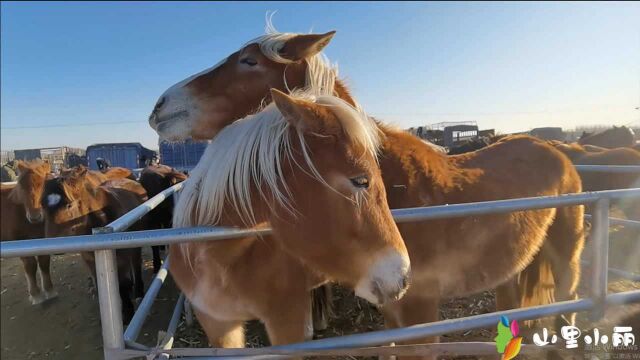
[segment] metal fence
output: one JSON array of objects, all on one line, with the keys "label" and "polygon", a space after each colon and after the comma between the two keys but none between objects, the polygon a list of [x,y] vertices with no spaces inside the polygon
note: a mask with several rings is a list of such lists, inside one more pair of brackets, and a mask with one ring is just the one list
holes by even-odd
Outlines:
[{"label": "metal fence", "polygon": [[[177,302],[164,338],[153,348],[137,343],[136,339],[154,301],[167,276],[168,258],[152,282],[127,329],[123,331],[115,258],[115,249],[198,241],[210,241],[268,234],[270,229],[255,230],[217,227],[202,227],[141,231],[122,233],[130,226],[174,193],[182,188],[182,184],[177,184],[154,197],[105,227],[93,229],[93,235],[15,241],[0,243],[0,257],[10,257],[86,251],[95,251],[98,291],[105,359],[125,359],[144,356],[150,359],[178,356],[195,359],[235,357],[241,356],[267,358],[319,355],[431,354],[444,352],[457,355],[495,354],[495,347],[482,343],[435,344],[391,347],[381,345],[485,327],[495,326],[503,315],[515,320],[533,319],[570,312],[591,311],[592,320],[600,319],[604,313],[605,306],[640,302],[640,290],[607,295],[609,230],[611,224],[640,228],[640,221],[609,219],[610,200],[640,198],[640,188],[460,204],[391,210],[397,223],[521,211],[586,204],[593,205],[591,243],[593,250],[590,298],[555,303],[548,305],[505,311],[400,328],[256,349],[171,349],[174,336],[183,308],[188,309],[182,294]],[[575,166],[580,172],[606,172],[621,173],[640,172],[640,166]],[[531,353],[545,350],[525,346],[522,353]]]}]

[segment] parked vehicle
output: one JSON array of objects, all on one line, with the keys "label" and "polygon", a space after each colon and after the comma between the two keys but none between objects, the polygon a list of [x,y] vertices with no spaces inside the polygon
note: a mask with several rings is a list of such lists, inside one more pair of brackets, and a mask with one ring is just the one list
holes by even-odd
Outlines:
[{"label": "parked vehicle", "polygon": [[86,153],[89,169],[94,170],[99,170],[96,160],[99,158],[106,160],[112,167],[122,167],[130,169],[145,168],[146,162],[156,156],[156,152],[145,147],[138,143],[106,143],[104,144],[95,144],[87,147]]},{"label": "parked vehicle", "polygon": [[180,171],[189,171],[195,167],[203,154],[209,142],[205,141],[200,142],[191,140],[187,140],[183,142],[170,142],[162,141],[159,143],[160,163],[171,167]]}]

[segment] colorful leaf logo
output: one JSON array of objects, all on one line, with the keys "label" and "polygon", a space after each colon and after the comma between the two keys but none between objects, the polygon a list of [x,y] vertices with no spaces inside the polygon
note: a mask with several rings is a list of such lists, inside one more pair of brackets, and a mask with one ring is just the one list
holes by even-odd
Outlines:
[{"label": "colorful leaf logo", "polygon": [[522,337],[518,337],[519,331],[519,326],[515,320],[509,324],[508,317],[502,316],[500,321],[497,326],[497,335],[495,339],[497,351],[503,355],[501,360],[508,360],[512,359],[520,352],[522,340]]}]

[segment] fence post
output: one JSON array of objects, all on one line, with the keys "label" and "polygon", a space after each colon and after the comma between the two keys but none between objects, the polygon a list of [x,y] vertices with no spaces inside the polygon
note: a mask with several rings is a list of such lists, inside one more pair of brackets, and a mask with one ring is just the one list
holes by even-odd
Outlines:
[{"label": "fence post", "polygon": [[609,239],[609,198],[601,198],[595,202],[592,219],[591,237],[592,247],[592,266],[591,268],[592,274],[591,297],[594,301],[595,305],[591,314],[591,321],[599,321],[604,315],[606,302],[608,277],[608,261]]},{"label": "fence post", "polygon": [[[116,257],[116,250],[97,250],[95,253],[95,259],[99,302],[102,331],[104,358],[108,360],[118,357],[113,353],[124,349],[123,326],[121,310],[122,306],[119,294],[118,275]],[[93,229],[93,234],[107,233],[114,232],[111,227]]]}]

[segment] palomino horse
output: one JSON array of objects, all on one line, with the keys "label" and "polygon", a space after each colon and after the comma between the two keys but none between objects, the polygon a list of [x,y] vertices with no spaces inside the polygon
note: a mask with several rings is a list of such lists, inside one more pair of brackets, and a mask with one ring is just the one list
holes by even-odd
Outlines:
[{"label": "palomino horse", "polygon": [[187,243],[170,247],[170,270],[175,281],[191,302],[211,344],[226,347],[244,347],[243,321],[257,318],[264,322],[272,345],[301,341],[307,338],[311,303],[310,290],[327,280],[335,280],[355,289],[355,294],[373,303],[383,304],[401,297],[408,286],[409,262],[407,251],[389,210],[376,156],[380,139],[375,124],[358,109],[333,96],[291,97],[275,90],[271,94],[275,101],[259,113],[242,119],[227,127],[211,142],[178,198],[174,215],[174,227],[213,225],[261,228],[270,224],[274,235],[205,243]]},{"label": "palomino horse", "polygon": [[[442,297],[461,296],[504,285],[499,290],[498,304],[501,309],[575,299],[580,272],[579,260],[583,245],[583,206],[558,208],[400,224],[399,228],[411,256],[413,284],[401,301],[387,304],[383,310],[387,326],[396,327],[438,320],[438,303]],[[568,158],[546,143],[527,136],[510,137],[474,153],[450,156],[437,152],[413,135],[381,124],[379,128],[383,133],[379,162],[391,209],[581,192],[580,179]],[[265,89],[274,85],[280,90],[302,88],[311,84],[306,80],[335,76],[335,71],[322,62],[319,52],[333,36],[332,32],[323,35],[269,34],[254,40],[213,68],[176,84],[162,95],[150,117],[150,124],[163,139],[210,138],[241,115],[249,113],[264,101],[271,101],[271,96]],[[334,94],[351,104],[355,102],[342,82],[334,78],[323,83],[334,83]],[[224,129],[216,139],[227,136]]]},{"label": "palomino horse", "polygon": [[[42,223],[42,213],[39,202],[44,182],[51,170],[49,163],[41,161],[32,162],[18,162],[19,175],[17,184],[11,185],[2,184],[1,195],[1,241],[40,238],[44,236],[44,227]],[[57,293],[53,287],[50,274],[50,255],[44,255],[35,257],[31,256],[21,258],[25,272],[30,303],[35,305],[56,297]],[[41,287],[37,284],[36,275],[39,267],[40,271]]]},{"label": "palomino horse", "polygon": [[[149,165],[143,169],[138,180],[147,192],[147,196],[151,198],[168,188],[187,179],[186,175],[166,165]],[[171,196],[150,212],[147,216],[146,229],[156,229],[171,228],[174,204],[173,196]],[[153,266],[154,272],[158,272],[161,266],[160,251],[161,246],[152,246],[153,256]]]},{"label": "palomino horse", "polygon": [[583,134],[578,141],[579,144],[584,145],[589,144],[612,149],[622,147],[632,147],[635,143],[634,133],[632,129],[625,126],[618,127],[614,125],[613,127],[604,131],[598,133],[592,134],[583,133]]},{"label": "palomino horse", "polygon": [[[128,179],[121,179],[109,180],[98,185],[90,178],[94,175],[83,166],[62,172],[61,177],[45,181],[42,199],[42,206],[44,210],[45,228],[45,233],[47,237],[83,235],[91,234],[93,228],[104,226],[147,200],[146,193],[140,184]],[[133,315],[134,307],[130,297],[132,286],[136,297],[143,297],[144,287],[141,274],[141,248],[116,250],[118,267],[119,289],[122,302],[123,318],[127,323]],[[87,252],[81,254],[92,275],[95,285],[95,261],[93,252]],[[139,221],[131,230],[140,228]]]}]

